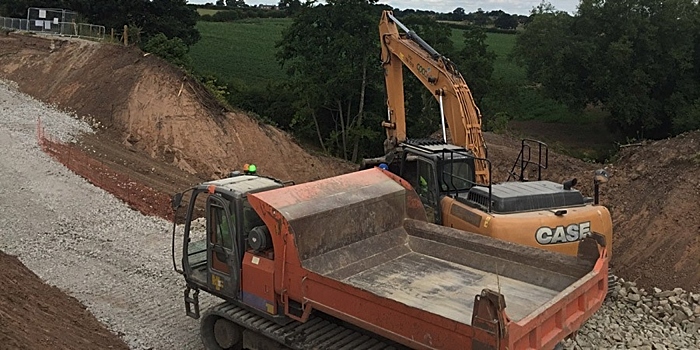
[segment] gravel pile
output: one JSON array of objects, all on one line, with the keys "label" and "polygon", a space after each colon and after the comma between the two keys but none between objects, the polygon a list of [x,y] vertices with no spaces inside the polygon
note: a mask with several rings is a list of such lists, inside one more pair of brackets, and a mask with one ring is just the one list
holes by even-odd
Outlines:
[{"label": "gravel pile", "polygon": [[95,123],[91,118],[78,118],[74,115],[60,111],[54,106],[48,105],[36,100],[18,91],[16,83],[0,79],[0,124],[4,129],[8,130],[24,142],[35,145],[37,121],[40,119],[46,130],[50,130],[51,136],[62,142],[70,142],[75,141],[74,136],[80,133],[89,133],[94,132],[90,125]]},{"label": "gravel pile", "polygon": [[[107,193],[74,174],[42,152],[36,142],[36,129],[37,117],[41,118],[48,133],[65,141],[71,140],[78,132],[90,132],[90,126],[68,114],[59,112],[20,93],[13,87],[0,82],[0,213],[0,250],[19,257],[23,263],[45,281],[60,288],[83,303],[93,314],[111,330],[122,337],[132,349],[202,349],[198,335],[198,321],[185,316],[183,299],[184,279],[173,271],[170,248],[172,226],[166,221],[141,215]],[[203,295],[203,308],[211,302]]]},{"label": "gravel pile", "polygon": [[637,288],[635,282],[628,282],[621,279],[601,309],[582,327],[574,340],[568,340],[563,343],[565,349],[689,349],[700,349],[700,294],[688,292],[678,288],[671,291],[654,290],[650,292]]}]

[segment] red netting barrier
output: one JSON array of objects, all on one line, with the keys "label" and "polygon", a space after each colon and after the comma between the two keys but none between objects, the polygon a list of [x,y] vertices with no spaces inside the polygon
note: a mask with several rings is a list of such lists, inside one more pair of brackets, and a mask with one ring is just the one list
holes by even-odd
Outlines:
[{"label": "red netting barrier", "polygon": [[165,193],[159,192],[145,185],[132,180],[130,176],[114,170],[105,164],[91,157],[77,146],[69,144],[64,144],[47,134],[39,117],[37,124],[37,141],[43,151],[61,163],[76,174],[84,178],[94,185],[103,189],[123,201],[132,208],[146,215],[157,216],[172,221],[171,197]]}]

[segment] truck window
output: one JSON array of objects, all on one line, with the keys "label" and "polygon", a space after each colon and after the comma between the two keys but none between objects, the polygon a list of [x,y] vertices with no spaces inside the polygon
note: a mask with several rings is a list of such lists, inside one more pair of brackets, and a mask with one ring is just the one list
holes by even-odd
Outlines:
[{"label": "truck window", "polygon": [[243,234],[247,237],[250,231],[255,227],[259,226],[264,225],[263,221],[255,211],[247,200],[246,198],[243,202],[243,230],[244,230]]},{"label": "truck window", "polygon": [[210,227],[213,231],[210,237],[212,244],[221,244],[224,248],[233,249],[232,242],[233,242],[232,237],[235,233],[235,216],[231,214],[230,220],[225,220],[225,210],[221,207],[217,205],[211,204],[210,215]]}]

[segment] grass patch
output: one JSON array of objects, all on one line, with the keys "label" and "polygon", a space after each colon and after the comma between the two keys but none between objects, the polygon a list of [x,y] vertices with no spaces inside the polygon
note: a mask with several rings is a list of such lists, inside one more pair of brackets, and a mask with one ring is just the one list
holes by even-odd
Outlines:
[{"label": "grass patch", "polygon": [[[523,84],[527,83],[525,70],[517,65],[513,62],[509,61],[508,56],[515,44],[516,35],[512,34],[494,33],[487,33],[486,43],[489,47],[489,49],[494,51],[498,55],[494,64],[494,78],[501,78],[508,82],[518,83]],[[456,50],[461,51],[464,47],[463,30],[452,28],[452,39]]]},{"label": "grass patch", "polygon": [[209,9],[201,8],[197,8],[197,11],[200,16],[203,15],[213,15],[218,12],[220,11],[224,11],[226,10]]},{"label": "grass patch", "polygon": [[256,18],[230,22],[198,22],[197,27],[202,37],[198,43],[191,47],[190,54],[194,63],[195,71],[200,74],[214,74],[225,81],[232,82],[240,81],[250,86],[265,86],[269,81],[287,78],[275,58],[276,49],[274,44],[280,40],[282,31],[291,24],[291,19],[284,18],[280,19],[264,19]]}]

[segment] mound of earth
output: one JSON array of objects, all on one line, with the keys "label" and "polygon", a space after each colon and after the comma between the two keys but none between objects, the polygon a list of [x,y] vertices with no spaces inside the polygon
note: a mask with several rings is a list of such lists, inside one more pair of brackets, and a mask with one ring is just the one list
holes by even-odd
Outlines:
[{"label": "mound of earth", "polygon": [[[700,196],[700,130],[673,138],[622,149],[614,163],[610,164],[589,163],[550,151],[548,168],[543,171],[543,179],[560,182],[573,178],[579,179],[577,188],[589,197],[593,195],[592,174],[597,169],[604,168],[610,176],[609,183],[601,188],[601,202],[611,210],[614,227],[613,257],[611,265],[617,275],[631,281],[648,290],[654,287],[670,290],[677,287],[700,292]],[[488,147],[488,154],[493,166],[493,182],[506,181],[520,150],[520,141],[510,136],[485,132],[484,136]],[[536,179],[536,172],[530,167],[525,176],[530,179]],[[440,138],[437,132],[431,137]]]},{"label": "mound of earth", "polygon": [[245,163],[255,163],[263,174],[286,180],[305,182],[353,170],[355,166],[336,159],[312,155],[304,150],[287,134],[273,127],[261,123],[244,114],[226,111],[203,86],[176,68],[157,57],[145,54],[136,48],[78,40],[51,39],[18,34],[0,37],[0,76],[17,82],[21,91],[41,100],[92,118],[101,130],[97,137],[83,139],[86,148],[100,148],[94,155],[108,160],[124,156],[122,152],[112,153],[113,147],[103,145],[113,143],[180,169],[201,179],[219,178],[236,169],[241,169]]},{"label": "mound of earth", "polygon": [[115,335],[111,333],[75,299],[68,296],[57,288],[47,285],[21,263],[16,257],[7,255],[0,250],[0,291],[0,348],[5,349],[121,349],[128,350],[127,345]]},{"label": "mound of earth", "polygon": [[615,237],[613,259],[614,269],[628,280],[634,280],[644,288],[656,287],[664,289],[679,287],[696,292],[700,289],[700,130],[636,147],[623,148],[619,154],[617,161],[608,167],[611,177],[609,185],[603,192],[603,200],[608,203],[613,216]]}]

